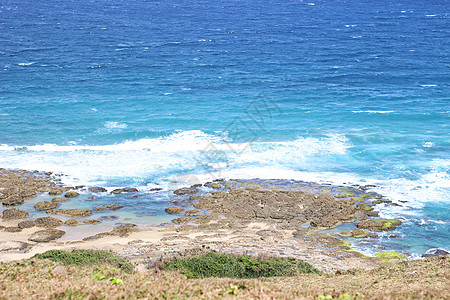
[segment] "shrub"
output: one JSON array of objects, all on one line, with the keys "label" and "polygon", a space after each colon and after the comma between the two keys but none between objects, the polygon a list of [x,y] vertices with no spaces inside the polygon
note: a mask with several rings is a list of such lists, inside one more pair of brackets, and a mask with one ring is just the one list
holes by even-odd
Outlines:
[{"label": "shrub", "polygon": [[270,277],[275,276],[291,276],[303,273],[320,273],[313,266],[306,262],[292,258],[278,258],[274,257],[263,260],[259,260],[251,256],[247,255],[240,256],[225,254],[220,254],[214,251],[212,251],[204,255],[193,257],[175,258],[165,262],[162,268],[168,270],[181,270],[184,275],[189,278],[219,277],[242,278]]},{"label": "shrub", "polygon": [[70,252],[62,250],[51,250],[41,254],[37,254],[35,257],[39,259],[48,259],[56,262],[60,262],[66,265],[91,265],[108,264],[121,269],[130,274],[133,270],[133,265],[125,259],[116,257],[111,253],[106,251],[94,250],[87,250],[81,249]]}]

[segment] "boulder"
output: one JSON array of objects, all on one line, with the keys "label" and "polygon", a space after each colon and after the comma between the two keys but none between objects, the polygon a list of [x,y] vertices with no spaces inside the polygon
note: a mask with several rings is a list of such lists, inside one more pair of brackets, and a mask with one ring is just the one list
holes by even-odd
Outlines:
[{"label": "boulder", "polygon": [[51,209],[56,208],[58,204],[54,202],[45,201],[39,202],[33,206],[37,210],[42,211]]},{"label": "boulder", "polygon": [[49,214],[58,214],[70,217],[83,217],[88,216],[92,214],[92,210],[88,209],[53,209],[51,210],[47,210],[46,213]]},{"label": "boulder", "polygon": [[107,208],[111,210],[111,211],[115,211],[119,209],[123,208],[123,206],[115,204],[109,204],[111,205],[107,205]]},{"label": "boulder", "polygon": [[170,207],[165,209],[165,212],[169,214],[178,214],[184,211],[184,208],[178,207]]},{"label": "boulder", "polygon": [[29,246],[28,245],[28,244],[24,242],[16,241],[4,241],[0,242],[0,252],[15,250],[22,250]]},{"label": "boulder", "polygon": [[440,248],[433,248],[435,249],[430,249],[426,251],[427,252],[423,254],[422,257],[432,257],[448,255],[450,254],[450,252],[444,249]]},{"label": "boulder", "polygon": [[22,221],[18,223],[17,227],[24,229],[29,228],[35,227],[36,226],[36,222],[33,220],[24,220],[26,221]]},{"label": "boulder", "polygon": [[95,187],[90,187],[89,186],[88,191],[95,193],[98,193],[107,192],[107,190],[105,188],[97,186],[93,186]]},{"label": "boulder", "polygon": [[63,193],[64,191],[63,189],[55,188],[51,189],[48,193],[50,195],[59,195]]},{"label": "boulder", "polygon": [[74,191],[71,191],[67,192],[64,196],[67,198],[77,197],[79,194],[79,193]]},{"label": "boulder", "polygon": [[42,217],[35,220],[35,224],[37,227],[52,228],[59,227],[63,225],[63,221],[53,217]]},{"label": "boulder", "polygon": [[13,209],[7,209],[3,211],[2,216],[3,221],[9,221],[23,219],[28,217],[29,215],[29,213],[28,212],[24,210],[20,210],[16,208],[11,208]]},{"label": "boulder", "polygon": [[30,241],[37,242],[47,242],[61,238],[65,233],[64,231],[55,229],[47,229],[43,230],[37,231],[36,232],[32,234],[28,240]]},{"label": "boulder", "polygon": [[56,197],[52,199],[52,202],[59,203],[67,201],[67,199],[62,197]]}]

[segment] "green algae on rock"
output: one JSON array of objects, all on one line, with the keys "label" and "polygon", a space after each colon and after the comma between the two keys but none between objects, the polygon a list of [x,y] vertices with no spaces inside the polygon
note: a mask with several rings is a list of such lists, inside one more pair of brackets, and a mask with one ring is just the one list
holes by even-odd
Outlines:
[{"label": "green algae on rock", "polygon": [[375,254],[375,257],[379,258],[379,259],[387,261],[398,260],[406,259],[406,256],[397,252],[393,251],[387,251],[383,252],[380,252]]},{"label": "green algae on rock", "polygon": [[402,223],[401,221],[394,219],[379,219],[375,220],[366,220],[359,222],[361,223],[356,224],[357,227],[363,229],[368,229],[374,231],[390,231],[401,225]]}]

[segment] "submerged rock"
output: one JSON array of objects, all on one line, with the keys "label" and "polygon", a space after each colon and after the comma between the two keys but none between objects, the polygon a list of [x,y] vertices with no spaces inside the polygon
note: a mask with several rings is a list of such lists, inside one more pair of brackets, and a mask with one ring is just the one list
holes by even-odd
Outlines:
[{"label": "submerged rock", "polygon": [[9,221],[23,219],[27,218],[29,215],[28,211],[22,210],[20,210],[16,208],[11,208],[13,209],[7,209],[2,212],[2,217],[3,221]]},{"label": "submerged rock", "polygon": [[43,230],[37,231],[30,236],[29,241],[38,242],[47,242],[61,238],[65,233],[64,231],[55,229],[45,229],[47,230]]},{"label": "submerged rock", "polygon": [[35,223],[37,227],[52,228],[59,227],[63,225],[63,221],[59,219],[52,217],[42,217],[35,220]]},{"label": "submerged rock", "polygon": [[169,214],[178,214],[184,211],[184,208],[178,207],[170,207],[165,209],[165,212]]},{"label": "submerged rock", "polygon": [[56,208],[58,204],[54,202],[45,201],[39,202],[33,206],[37,210],[42,211],[51,209]]},{"label": "submerged rock", "polygon": [[94,207],[94,211],[105,211],[108,209],[106,207],[100,206],[95,208]]},{"label": "submerged rock", "polygon": [[338,233],[339,236],[344,237],[365,238],[370,237],[374,238],[378,237],[377,235],[366,231],[361,229],[354,229],[350,231],[345,231]]},{"label": "submerged rock", "polygon": [[47,210],[46,213],[49,214],[60,214],[65,216],[74,217],[83,217],[88,216],[92,214],[92,210],[88,209],[54,209],[50,210]]}]

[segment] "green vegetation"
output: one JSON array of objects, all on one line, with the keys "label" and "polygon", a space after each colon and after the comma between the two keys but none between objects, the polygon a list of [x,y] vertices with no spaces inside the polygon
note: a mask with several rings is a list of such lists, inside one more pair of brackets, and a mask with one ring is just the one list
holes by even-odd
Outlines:
[{"label": "green vegetation", "polygon": [[184,275],[188,278],[221,277],[238,278],[253,278],[262,277],[285,276],[291,276],[303,273],[319,273],[316,269],[308,263],[303,261],[291,258],[272,258],[263,260],[259,260],[248,255],[239,256],[226,254],[222,254],[212,251],[205,255],[185,258],[175,258],[164,263],[163,269],[170,270],[181,270]]},{"label": "green vegetation", "polygon": [[115,257],[112,253],[106,251],[92,250],[88,250],[80,249],[69,252],[62,250],[51,250],[41,254],[37,254],[35,257],[39,259],[48,259],[56,262],[60,262],[66,265],[78,265],[82,266],[87,265],[93,265],[108,264],[121,269],[126,272],[131,273],[133,270],[133,265],[126,260],[122,258]]},{"label": "green vegetation", "polygon": [[380,252],[375,254],[375,257],[388,261],[393,260],[399,260],[406,259],[406,256],[398,253],[394,251],[386,251],[384,252]]},{"label": "green vegetation", "polygon": [[222,278],[189,279],[179,272],[154,269],[145,269],[138,273],[129,273],[107,266],[65,264],[45,259],[30,259],[5,263],[0,263],[0,299],[232,299],[338,299],[373,300],[384,299],[388,300],[401,299],[448,299],[450,256],[411,261],[406,260],[393,262],[372,270],[355,270],[341,271],[335,274],[303,274],[296,276],[246,279]]}]

